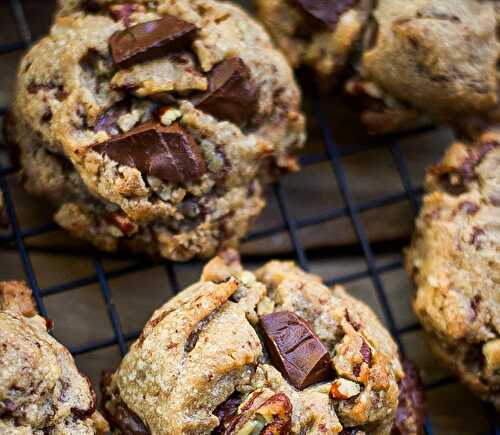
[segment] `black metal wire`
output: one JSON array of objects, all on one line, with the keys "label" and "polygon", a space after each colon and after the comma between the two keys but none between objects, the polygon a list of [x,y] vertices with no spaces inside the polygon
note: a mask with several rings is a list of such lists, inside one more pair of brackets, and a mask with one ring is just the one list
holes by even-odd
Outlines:
[{"label": "black metal wire", "polygon": [[[278,204],[282,220],[280,224],[253,232],[247,237],[246,241],[261,239],[284,233],[288,234],[293,250],[293,254],[303,269],[309,270],[309,259],[299,237],[299,230],[343,218],[349,218],[365,260],[366,269],[329,278],[324,281],[329,285],[347,283],[364,278],[370,278],[374,287],[388,328],[404,353],[402,336],[421,329],[417,323],[398,329],[381,277],[385,273],[402,269],[404,264],[400,259],[381,265],[376,264],[375,257],[360,217],[360,213],[408,200],[417,214],[423,189],[414,187],[400,145],[400,139],[431,131],[433,127],[427,126],[402,134],[377,138],[370,142],[339,149],[320,99],[316,97],[313,104],[314,113],[319,122],[325,147],[324,151],[302,156],[300,160],[303,167],[326,162],[330,163],[344,203],[339,207],[318,215],[302,219],[296,219],[290,210],[289,199],[280,181],[276,182],[272,189]],[[57,227],[53,222],[46,223],[30,228],[21,228],[7,177],[15,173],[15,168],[9,166],[3,167],[0,163],[0,189],[4,194],[8,216],[11,224],[11,233],[0,236],[0,246],[14,244],[22,263],[28,283],[32,287],[38,308],[42,315],[48,316],[44,303],[44,298],[65,292],[69,292],[91,284],[99,284],[113,333],[109,338],[93,341],[69,349],[75,356],[117,346],[123,356],[127,350],[127,343],[138,338],[140,331],[124,334],[122,328],[118,310],[113,302],[110,281],[135,272],[147,270],[158,266],[147,259],[140,258],[133,264],[106,272],[101,264],[102,254],[92,251],[89,256],[93,259],[95,274],[44,288],[39,287],[30,259],[30,249],[25,240],[55,231]],[[379,147],[387,147],[387,143],[402,183],[403,191],[357,203],[353,199],[342,161],[344,157]],[[31,32],[20,0],[9,0],[9,6],[17,27],[20,40],[12,43],[0,44],[0,55],[26,48],[31,43]],[[176,269],[184,265],[163,262],[169,290],[176,295],[180,289]],[[500,426],[497,415],[491,406],[485,405],[491,424],[490,434],[500,435]],[[426,390],[441,388],[455,382],[455,378],[444,378],[427,385]],[[425,432],[429,435],[434,434],[430,421],[426,417]],[[0,107],[0,118],[6,113],[6,107]],[[6,150],[5,144],[0,144],[0,153]],[[68,251],[67,255],[75,255]]]}]

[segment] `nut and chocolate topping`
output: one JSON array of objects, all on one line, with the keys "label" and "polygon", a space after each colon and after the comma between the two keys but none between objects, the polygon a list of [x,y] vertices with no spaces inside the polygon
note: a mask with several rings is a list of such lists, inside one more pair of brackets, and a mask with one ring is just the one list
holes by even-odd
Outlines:
[{"label": "nut and chocolate topping", "polygon": [[342,14],[357,4],[360,0],[296,0],[303,10],[326,25],[332,30],[335,29]]},{"label": "nut and chocolate topping", "polygon": [[262,392],[258,390],[251,394],[246,403],[242,404],[239,415],[234,416],[224,432],[224,435],[246,435],[251,434],[274,435],[285,435],[290,434],[292,409],[292,405],[288,397],[283,393],[276,393],[259,404]]},{"label": "nut and chocolate topping", "polygon": [[196,36],[197,28],[196,26],[178,18],[170,15],[166,15],[160,19],[138,24],[121,31],[114,33],[109,40],[113,61],[118,68],[127,68],[139,63],[154,59],[173,51],[183,50],[189,47]]},{"label": "nut and chocolate topping", "polygon": [[177,261],[211,257],[220,250],[237,246],[265,205],[262,185],[278,167],[284,172],[299,169],[295,152],[305,141],[305,121],[300,109],[300,92],[289,66],[261,26],[242,9],[229,2],[215,0],[137,1],[93,0],[90,8],[81,1],[61,1],[50,33],[31,48],[20,65],[12,113],[4,123],[10,142],[19,144],[25,185],[31,192],[49,199],[56,206],[55,220],[63,229],[107,252],[133,251]]},{"label": "nut and chocolate topping", "polygon": [[196,143],[189,133],[176,124],[167,127],[152,121],[141,125],[124,134],[113,136],[107,141],[94,146],[95,151],[106,155],[110,158],[122,164],[136,168],[144,174],[154,176],[164,181],[178,183],[197,179],[205,173],[205,163]]},{"label": "nut and chocolate topping", "polygon": [[294,387],[301,390],[313,384],[331,379],[333,374],[328,350],[304,319],[294,313],[286,311],[282,311],[263,316],[260,320],[267,348],[272,358],[273,362]]},{"label": "nut and chocolate topping", "polygon": [[211,114],[217,118],[230,120],[236,124],[241,125],[247,123],[257,111],[258,99],[258,92],[251,78],[250,72],[241,58],[236,57],[225,60],[214,67],[210,73],[209,82],[209,89],[202,94],[193,98],[193,102],[199,109]]}]

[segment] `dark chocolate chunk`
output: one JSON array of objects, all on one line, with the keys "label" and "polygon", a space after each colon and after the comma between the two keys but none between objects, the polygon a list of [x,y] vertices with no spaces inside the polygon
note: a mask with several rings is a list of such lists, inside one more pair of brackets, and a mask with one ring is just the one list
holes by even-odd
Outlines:
[{"label": "dark chocolate chunk", "polygon": [[358,322],[354,321],[351,317],[349,312],[347,308],[346,307],[345,314],[346,320],[348,321],[355,330],[355,331],[359,331],[361,329],[362,325]]},{"label": "dark chocolate chunk", "polygon": [[197,27],[190,23],[170,15],[166,15],[160,19],[138,24],[121,31],[115,32],[111,37],[109,42],[114,63],[119,68],[127,68],[133,65],[160,57],[172,51],[177,51],[189,48],[196,35]]},{"label": "dark chocolate chunk", "polygon": [[267,348],[273,362],[276,366],[294,387],[301,390],[312,384],[328,380],[333,377],[330,358],[328,350],[312,330],[304,319],[291,312],[282,311],[263,316],[260,320]]},{"label": "dark chocolate chunk", "polygon": [[[73,414],[73,418],[77,420],[83,420],[91,417],[95,413],[97,405],[97,400],[96,393],[91,382],[90,378],[80,372],[80,375],[85,378],[89,387],[89,390],[91,394],[91,400],[89,406],[86,408],[71,407],[71,413]],[[63,384],[63,390],[62,395],[65,395],[64,389],[69,387]]]},{"label": "dark chocolate chunk", "polygon": [[7,417],[12,415],[17,411],[18,407],[15,402],[7,398],[8,399],[0,400],[0,416],[7,416]]},{"label": "dark chocolate chunk", "polygon": [[484,230],[475,226],[472,229],[472,233],[469,240],[469,243],[474,246],[477,250],[481,250],[482,248],[483,242],[482,237],[486,234]]},{"label": "dark chocolate chunk", "polygon": [[200,178],[205,172],[205,163],[196,143],[189,133],[176,124],[167,127],[153,121],[149,121],[123,134],[111,137],[108,141],[94,145],[94,151],[106,154],[109,158],[122,164],[136,168],[144,174],[155,176],[166,182],[173,182],[177,183]]},{"label": "dark chocolate chunk", "polygon": [[51,121],[53,116],[52,109],[51,111],[50,107],[47,107],[43,113],[41,117],[42,124],[43,123],[47,123]]},{"label": "dark chocolate chunk", "polygon": [[199,109],[208,113],[217,118],[229,120],[238,125],[246,124],[253,116],[257,112],[258,92],[251,78],[250,72],[244,63],[241,58],[236,57],[225,60],[214,67],[210,73],[208,90],[194,97],[192,101]]},{"label": "dark chocolate chunk", "polygon": [[126,406],[124,402],[120,402],[115,405],[115,411],[111,419],[111,423],[116,427],[126,434],[137,435],[150,435],[150,432],[139,417]]},{"label": "dark chocolate chunk", "polygon": [[297,0],[303,10],[313,17],[319,20],[332,30],[334,30],[338,23],[343,13],[344,13],[357,4],[359,0]]},{"label": "dark chocolate chunk", "polygon": [[476,168],[490,151],[500,146],[499,142],[491,142],[482,143],[476,147],[472,149],[468,157],[465,159],[460,168],[460,172],[463,178],[466,182],[470,182],[477,178]]},{"label": "dark chocolate chunk", "polygon": [[403,367],[405,374],[399,385],[399,401],[396,416],[392,430],[391,435],[398,435],[415,434],[419,435],[423,433],[424,417],[424,388],[418,372],[413,364],[406,359],[403,363]]},{"label": "dark chocolate chunk", "polygon": [[372,353],[370,348],[366,341],[363,341],[363,342],[360,349],[360,353],[362,354],[364,362],[369,366],[371,366],[372,358]]},{"label": "dark chocolate chunk", "polygon": [[477,319],[479,312],[480,306],[482,299],[481,295],[477,294],[470,301],[470,305],[473,312],[471,319],[473,322]]},{"label": "dark chocolate chunk", "polygon": [[217,417],[219,421],[219,426],[212,431],[212,435],[222,435],[225,431],[228,424],[233,418],[235,416],[242,401],[241,393],[234,392],[227,400],[217,406],[213,413]]}]

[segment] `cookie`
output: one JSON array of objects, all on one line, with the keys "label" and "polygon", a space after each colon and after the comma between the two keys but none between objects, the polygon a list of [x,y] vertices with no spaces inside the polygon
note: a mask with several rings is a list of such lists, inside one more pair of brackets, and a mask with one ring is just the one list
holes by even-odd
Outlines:
[{"label": "cookie", "polygon": [[422,0],[409,2],[404,0],[379,0],[372,12],[370,21],[366,28],[361,53],[356,63],[356,75],[346,83],[347,92],[362,98],[363,111],[362,118],[368,129],[374,133],[383,133],[415,125],[419,120],[429,117],[436,121],[454,124],[463,122],[462,117],[486,113],[495,108],[498,102],[497,62],[500,52],[497,28],[499,7],[494,0]]},{"label": "cookie", "polygon": [[[186,289],[155,312],[115,373],[108,373],[103,379],[104,410],[116,433],[165,434],[191,433],[208,434],[274,433],[279,434],[325,433],[390,434],[396,415],[415,415],[413,434],[421,433],[422,419],[421,394],[411,395],[414,376],[405,378],[396,344],[371,310],[361,302],[348,295],[342,287],[327,288],[317,276],[305,273],[292,263],[272,261],[254,273],[242,269],[236,251],[227,251],[209,262],[204,269],[200,281]],[[399,386],[406,378],[405,399],[401,401]]]},{"label": "cookie", "polygon": [[327,89],[342,84],[346,92],[354,97],[360,108],[361,119],[370,133],[379,134],[411,128],[430,120],[461,125],[463,116],[485,115],[496,107],[498,102],[497,60],[500,54],[497,26],[500,8],[495,0],[421,0],[409,2],[404,0],[346,0],[333,2],[326,0],[255,0],[260,18],[294,67],[306,65],[314,70],[321,84]]},{"label": "cookie", "polygon": [[480,397],[491,402],[500,410],[500,161],[500,131],[487,131],[473,143],[454,143],[439,164],[430,169],[427,178],[427,189],[411,246],[407,253],[407,269],[416,283],[417,293],[414,305],[416,313],[428,333],[434,353],[449,367]]},{"label": "cookie", "polygon": [[20,146],[23,177],[27,190],[49,199],[57,206],[56,221],[73,234],[106,251],[115,251],[122,248],[178,260],[210,256],[222,247],[236,246],[264,206],[260,179],[268,179],[278,172],[298,169],[294,151],[304,143],[304,118],[300,110],[300,94],[286,60],[274,47],[262,27],[236,6],[211,0],[117,3],[105,0],[62,2],[50,34],[37,43],[22,60],[18,73],[15,99],[7,127],[7,137]]},{"label": "cookie", "polygon": [[22,282],[0,282],[0,371],[2,375],[0,379],[0,433],[5,434],[40,434],[51,433],[65,435],[89,435],[107,432],[109,428],[105,420],[96,410],[96,397],[89,380],[79,372],[69,351],[48,334],[46,320],[37,315],[31,292]]},{"label": "cookie", "polygon": [[266,26],[277,44],[287,57],[293,67],[308,66],[316,73],[322,86],[328,89],[336,83],[351,57],[355,52],[358,44],[361,40],[371,7],[371,0],[345,0],[333,2],[326,0],[317,1],[305,0],[255,0],[258,17]]}]

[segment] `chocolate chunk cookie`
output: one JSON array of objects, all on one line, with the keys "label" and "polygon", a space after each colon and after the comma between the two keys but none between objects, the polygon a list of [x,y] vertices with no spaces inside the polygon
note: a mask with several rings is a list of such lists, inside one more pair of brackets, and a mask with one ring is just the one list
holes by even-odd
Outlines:
[{"label": "chocolate chunk cookie", "polygon": [[418,286],[414,309],[428,333],[435,353],[449,367],[480,397],[491,402],[500,410],[500,131],[490,131],[483,134],[473,143],[456,143],[451,146],[441,163],[430,169],[427,178],[428,192],[424,198],[423,207],[416,224],[416,229],[412,244],[407,254],[407,268]]},{"label": "chocolate chunk cookie", "polygon": [[344,86],[347,93],[354,96],[360,107],[362,121],[371,133],[379,134],[412,127],[429,119],[452,124],[462,124],[464,116],[485,115],[498,105],[499,84],[497,77],[497,62],[500,56],[500,43],[497,29],[500,22],[500,7],[496,0],[375,0],[255,0],[262,20],[293,66],[308,65],[315,70],[321,83],[329,85],[340,84],[347,75]]},{"label": "chocolate chunk cookie", "polygon": [[498,38],[499,6],[495,0],[422,0],[409,2],[404,0],[379,0],[374,9],[363,40],[362,53],[357,63],[357,75],[345,85],[349,93],[363,97],[365,107],[362,117],[367,126],[373,133],[381,133],[409,126],[423,116],[430,116],[440,122],[463,122],[462,116],[489,112],[498,104],[497,62],[500,54],[500,46]]},{"label": "chocolate chunk cookie", "polygon": [[0,433],[5,434],[36,434],[89,435],[107,432],[109,428],[105,420],[96,410],[96,397],[88,379],[78,371],[69,351],[48,334],[46,320],[37,315],[30,290],[22,282],[0,282]]},{"label": "chocolate chunk cookie", "polygon": [[[154,313],[116,372],[103,377],[104,410],[116,433],[159,434],[195,433],[200,434],[269,434],[344,433],[354,430],[362,434],[390,434],[397,414],[412,416],[413,429],[404,434],[419,434],[422,420],[422,396],[413,389],[421,389],[413,376],[405,378],[395,343],[368,306],[348,295],[342,287],[327,289],[318,277],[303,272],[292,263],[272,261],[254,273],[243,270],[235,252],[227,251],[206,264],[199,282],[189,287]],[[398,382],[402,384],[401,402]]]},{"label": "chocolate chunk cookie", "polygon": [[137,1],[128,3],[105,0],[62,2],[50,34],[35,45],[24,58],[19,69],[15,99],[7,127],[8,138],[19,145],[25,184],[29,191],[47,197],[57,206],[56,221],[73,234],[109,252],[122,247],[178,260],[210,256],[222,247],[236,246],[264,205],[260,180],[282,171],[298,169],[294,151],[304,143],[304,118],[300,111],[300,94],[286,60],[273,46],[264,29],[237,7],[211,0],[179,1]]},{"label": "chocolate chunk cookie", "polygon": [[368,0],[255,0],[259,18],[264,23],[278,45],[283,51],[293,67],[306,65],[312,68],[318,76],[322,85],[327,88],[334,84],[350,58],[355,52],[364,32],[365,25],[370,13],[372,1]]}]

